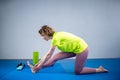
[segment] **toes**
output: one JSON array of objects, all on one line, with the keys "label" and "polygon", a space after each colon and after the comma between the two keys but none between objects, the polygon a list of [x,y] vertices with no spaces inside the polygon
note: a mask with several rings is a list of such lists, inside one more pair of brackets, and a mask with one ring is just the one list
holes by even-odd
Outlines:
[{"label": "toes", "polygon": [[104,72],[110,72],[106,69],[104,69]]},{"label": "toes", "polygon": [[109,71],[102,66],[99,66],[99,69],[103,72],[107,72]]},{"label": "toes", "polygon": [[27,65],[31,68],[34,66],[32,65],[31,65],[29,61],[27,61]]},{"label": "toes", "polygon": [[99,66],[99,69],[104,69],[103,66]]}]

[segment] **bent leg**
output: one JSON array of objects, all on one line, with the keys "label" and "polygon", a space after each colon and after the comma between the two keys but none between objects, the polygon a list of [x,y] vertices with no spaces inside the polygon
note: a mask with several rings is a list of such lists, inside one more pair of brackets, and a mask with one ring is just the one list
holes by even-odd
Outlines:
[{"label": "bent leg", "polygon": [[84,68],[84,65],[87,59],[88,53],[88,49],[87,49],[81,53],[76,55],[75,68],[75,74],[80,74],[91,73],[95,73],[96,71],[96,69],[94,68]]},{"label": "bent leg", "polygon": [[44,64],[43,67],[51,66],[55,64],[54,63],[58,60],[59,60],[72,57],[76,56],[76,54],[72,53],[58,52],[60,53],[58,53],[55,55]]}]

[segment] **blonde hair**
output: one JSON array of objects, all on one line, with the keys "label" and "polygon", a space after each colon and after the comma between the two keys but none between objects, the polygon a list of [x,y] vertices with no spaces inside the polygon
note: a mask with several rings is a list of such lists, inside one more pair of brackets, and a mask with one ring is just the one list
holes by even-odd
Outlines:
[{"label": "blonde hair", "polygon": [[47,25],[43,25],[41,29],[39,30],[39,34],[42,35],[42,33],[48,35],[46,36],[51,36],[49,37],[53,36],[54,32],[55,33],[54,29]]}]

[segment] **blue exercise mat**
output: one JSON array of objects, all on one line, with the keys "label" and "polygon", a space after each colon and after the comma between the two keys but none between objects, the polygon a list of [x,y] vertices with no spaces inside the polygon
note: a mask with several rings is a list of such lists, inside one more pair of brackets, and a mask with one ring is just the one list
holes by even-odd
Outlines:
[{"label": "blue exercise mat", "polygon": [[[109,70],[109,73],[90,74],[80,75],[75,75],[74,72],[74,64],[75,60],[73,59],[64,59],[66,60],[61,60],[56,62],[54,66],[48,67],[41,70],[34,74],[30,72],[32,71],[28,68],[30,67],[25,66],[23,70],[19,71],[16,70],[16,66],[19,62],[19,60],[0,60],[0,80],[120,80],[119,73],[120,75],[120,59],[88,59],[85,65],[85,67],[95,67],[93,68],[100,66],[98,65],[103,65],[105,68]],[[25,64],[26,64],[26,60],[21,61]]]}]

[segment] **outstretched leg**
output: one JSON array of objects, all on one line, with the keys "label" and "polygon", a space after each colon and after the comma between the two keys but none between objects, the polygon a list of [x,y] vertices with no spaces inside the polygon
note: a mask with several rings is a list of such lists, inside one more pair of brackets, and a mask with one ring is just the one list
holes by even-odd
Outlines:
[{"label": "outstretched leg", "polygon": [[[69,53],[60,52],[58,53],[57,54],[53,56],[54,57],[50,59],[45,63],[43,65],[41,68],[42,68],[54,65],[54,63],[58,60],[64,59],[67,58],[73,57],[77,54]],[[32,73],[34,73],[38,70],[39,70],[38,64],[34,65],[33,67],[32,63],[31,65],[29,61],[27,61],[27,65],[31,68]]]},{"label": "outstretched leg", "polygon": [[59,60],[72,57],[76,56],[76,54],[72,53],[58,52],[60,53],[58,53],[55,55],[50,59],[43,65],[43,69],[45,67],[54,65],[54,63],[58,60]]}]

